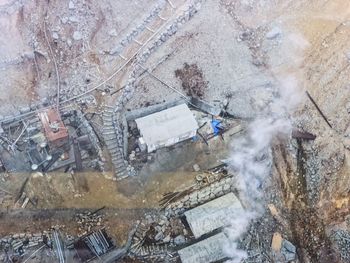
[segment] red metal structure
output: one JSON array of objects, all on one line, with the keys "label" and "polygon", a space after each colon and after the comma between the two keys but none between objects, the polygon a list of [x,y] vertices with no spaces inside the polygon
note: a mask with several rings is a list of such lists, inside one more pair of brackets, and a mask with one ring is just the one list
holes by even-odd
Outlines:
[{"label": "red metal structure", "polygon": [[43,111],[38,113],[38,115],[43,127],[43,131],[46,138],[50,147],[52,148],[56,148],[61,147],[68,142],[68,133],[67,129],[64,124],[59,113],[54,109],[47,109]]}]

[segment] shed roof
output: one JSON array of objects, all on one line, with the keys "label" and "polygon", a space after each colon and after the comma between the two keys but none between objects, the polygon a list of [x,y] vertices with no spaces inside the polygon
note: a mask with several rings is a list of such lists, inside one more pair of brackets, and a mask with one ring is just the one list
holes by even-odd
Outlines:
[{"label": "shed roof", "polygon": [[213,236],[203,240],[199,242],[184,248],[178,251],[181,259],[182,263],[206,263],[215,262],[223,259],[227,257],[224,251],[225,244],[229,243],[229,240],[224,233],[220,233]]},{"label": "shed roof", "polygon": [[67,129],[64,124],[58,111],[54,109],[50,108],[49,108],[38,113],[38,116],[42,124],[45,136],[49,142],[54,143],[62,139],[67,139],[68,137],[68,133]]},{"label": "shed roof", "polygon": [[180,104],[180,105],[163,110],[141,118],[135,120],[140,131],[147,145],[157,145],[162,143],[170,139],[175,138],[179,138],[185,134],[192,132],[198,129],[198,125],[196,120],[194,116],[186,104]]},{"label": "shed roof", "polygon": [[243,209],[240,202],[237,198],[233,193],[229,193],[225,195],[204,204],[200,206],[194,208],[184,213],[194,236],[197,238],[216,229],[229,225],[231,221],[234,217],[240,216],[240,213]]}]

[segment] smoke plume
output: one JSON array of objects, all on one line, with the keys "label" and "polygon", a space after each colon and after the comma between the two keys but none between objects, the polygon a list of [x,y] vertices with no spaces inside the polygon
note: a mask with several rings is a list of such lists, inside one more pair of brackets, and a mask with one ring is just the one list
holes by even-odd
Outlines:
[{"label": "smoke plume", "polygon": [[[263,190],[264,186],[268,182],[273,160],[272,158],[271,145],[273,139],[277,136],[290,136],[292,129],[292,123],[291,114],[300,103],[302,97],[297,82],[296,77],[292,75],[285,75],[277,73],[276,89],[273,97],[266,107],[259,113],[255,120],[250,123],[245,134],[239,140],[234,142],[232,151],[227,161],[231,170],[236,176],[236,184],[240,200],[245,208],[245,211],[232,218],[231,225],[225,231],[231,242],[225,246],[224,249],[230,259],[229,262],[234,263],[239,263],[248,256],[246,252],[239,249],[237,241],[247,230],[251,222],[263,214],[265,209],[264,194]],[[289,52],[288,56],[295,55],[294,68],[303,60],[300,57],[300,50],[305,48],[305,46],[295,46],[295,45],[288,50],[298,52]]]}]

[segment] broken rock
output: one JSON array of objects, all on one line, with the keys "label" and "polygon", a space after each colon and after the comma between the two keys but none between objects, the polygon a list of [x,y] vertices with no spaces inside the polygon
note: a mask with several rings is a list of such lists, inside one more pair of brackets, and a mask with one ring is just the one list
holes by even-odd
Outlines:
[{"label": "broken rock", "polygon": [[170,235],[167,235],[163,240],[164,243],[166,243],[170,242],[171,239]]},{"label": "broken rock", "polygon": [[74,5],[73,1],[69,1],[69,8],[70,10],[75,9],[75,3]]},{"label": "broken rock", "polygon": [[70,16],[69,19],[70,22],[74,23],[78,23],[79,21],[79,19],[75,16]]},{"label": "broken rock", "polygon": [[198,164],[194,164],[193,167],[193,168],[195,172],[199,172],[200,170],[200,166]]},{"label": "broken rock", "polygon": [[52,35],[53,39],[57,40],[58,38],[59,40],[59,36],[57,32],[54,32]]},{"label": "broken rock", "polygon": [[282,253],[285,258],[286,261],[288,262],[292,261],[296,259],[296,248],[292,243],[287,240],[284,239],[282,243],[281,253]]},{"label": "broken rock", "polygon": [[117,29],[113,29],[109,31],[108,34],[113,37],[117,36],[118,34],[116,30]]},{"label": "broken rock", "polygon": [[82,35],[81,32],[77,31],[76,30],[73,34],[73,39],[77,41],[78,41],[82,39]]},{"label": "broken rock", "polygon": [[157,241],[159,241],[165,238],[164,237],[163,231],[162,233],[161,231],[157,233],[155,237],[156,242]]},{"label": "broken rock", "polygon": [[281,35],[281,29],[279,27],[275,27],[273,28],[266,34],[266,38],[270,40],[274,39]]},{"label": "broken rock", "polygon": [[175,236],[174,241],[175,245],[181,245],[187,242],[186,241],[186,240],[184,236],[182,235],[180,235],[176,237]]}]

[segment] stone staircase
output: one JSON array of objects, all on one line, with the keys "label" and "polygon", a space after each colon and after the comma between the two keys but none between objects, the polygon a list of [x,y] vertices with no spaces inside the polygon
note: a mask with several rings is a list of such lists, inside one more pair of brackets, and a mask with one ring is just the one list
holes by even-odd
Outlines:
[{"label": "stone staircase", "polygon": [[116,121],[115,113],[113,108],[109,106],[105,106],[105,108],[102,116],[103,120],[103,137],[107,148],[109,152],[114,169],[115,176],[117,180],[125,178],[129,176],[127,169],[128,164],[123,155],[122,143],[122,139],[120,130]]},{"label": "stone staircase", "polygon": [[165,257],[168,255],[173,253],[173,251],[169,248],[167,244],[159,245],[161,244],[150,244],[152,245],[147,245],[145,246],[139,245],[131,248],[129,252],[132,255],[137,258],[141,259],[149,259],[153,257],[157,258],[161,257]]},{"label": "stone staircase", "polygon": [[146,262],[165,262],[163,261],[159,261],[160,258],[164,258],[168,255],[170,255],[174,252],[172,248],[167,243],[159,244],[154,243],[147,245],[144,244],[145,238],[150,227],[142,221],[138,226],[135,232],[132,240],[132,244],[129,250],[130,255],[139,259],[143,259]]},{"label": "stone staircase", "polygon": [[145,246],[141,247],[140,251],[139,253],[141,257],[150,256],[161,255],[165,255],[171,252],[168,250],[168,246],[167,244],[163,245],[151,244],[153,245]]}]

